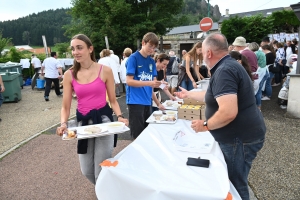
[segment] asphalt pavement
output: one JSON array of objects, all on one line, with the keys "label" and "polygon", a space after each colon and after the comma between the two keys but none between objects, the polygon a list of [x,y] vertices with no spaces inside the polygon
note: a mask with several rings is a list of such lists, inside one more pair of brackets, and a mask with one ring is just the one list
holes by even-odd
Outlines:
[{"label": "asphalt pavement", "polygon": [[[64,141],[59,137],[54,134],[56,126],[60,123],[60,119],[61,97],[57,97],[52,89],[50,95],[50,101],[46,103],[43,97],[43,91],[35,90],[31,90],[30,86],[25,86],[22,90],[22,100],[17,103],[4,103],[0,109],[0,118],[2,118],[2,122],[0,122],[0,138],[1,142],[0,151],[0,199],[6,200],[33,199],[96,199],[94,187],[80,172],[78,157],[76,153],[76,141]],[[285,117],[286,110],[282,110],[277,103],[277,97],[280,87],[274,87],[273,95],[270,101],[262,101],[262,110],[267,128],[266,139],[263,149],[258,153],[249,176],[249,184],[256,198],[265,200],[282,199],[296,200],[300,199],[300,177],[299,170],[300,166],[299,149],[300,134],[299,136],[300,119],[291,119]],[[119,134],[118,146],[114,149],[114,155],[131,143],[131,138],[129,132],[123,134]],[[118,100],[124,116],[128,118],[128,111],[125,102],[124,94]],[[72,99],[71,116],[75,116],[76,99]],[[251,197],[251,200],[255,200],[255,197]]]}]

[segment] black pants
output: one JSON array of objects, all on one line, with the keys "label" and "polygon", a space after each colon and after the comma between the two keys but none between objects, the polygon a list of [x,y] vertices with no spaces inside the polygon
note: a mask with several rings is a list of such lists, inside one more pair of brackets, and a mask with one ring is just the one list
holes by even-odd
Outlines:
[{"label": "black pants", "polygon": [[51,79],[53,78],[45,78],[46,82],[46,84],[44,96],[46,97],[47,96],[48,98],[51,88],[52,82],[53,82],[55,87],[55,91],[56,95],[60,95],[61,94],[59,86],[59,79],[57,78]]},{"label": "black pants", "polygon": [[144,129],[148,126],[148,122],[147,124],[146,121],[150,116],[150,110],[151,106],[139,105],[134,104],[130,104],[129,106],[128,104],[129,118],[129,123],[131,131],[131,136],[135,139],[139,136]]},{"label": "black pants", "polygon": [[38,76],[39,71],[41,68],[39,66],[38,68],[34,68],[35,75],[36,73]]}]

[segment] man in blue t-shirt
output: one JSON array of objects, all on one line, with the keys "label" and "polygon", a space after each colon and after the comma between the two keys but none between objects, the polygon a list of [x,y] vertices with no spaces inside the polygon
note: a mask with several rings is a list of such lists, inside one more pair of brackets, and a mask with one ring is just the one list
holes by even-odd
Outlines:
[{"label": "man in blue t-shirt", "polygon": [[207,120],[193,120],[191,127],[197,132],[209,131],[218,143],[223,153],[228,169],[228,175],[230,180],[237,190],[242,199],[249,199],[248,182],[247,178],[250,171],[252,162],[255,158],[258,152],[262,147],[264,143],[266,128],[262,114],[256,105],[252,82],[246,71],[236,60],[231,58],[228,54],[228,45],[226,37],[219,33],[212,33],[203,41],[202,48],[203,58],[205,62],[210,69],[212,75],[207,91],[196,92],[183,90],[175,94],[181,98],[190,98],[202,101],[206,101],[206,110],[205,115]]},{"label": "man in blue t-shirt", "polygon": [[150,111],[152,104],[152,96],[153,88],[156,88],[160,86],[161,82],[156,80],[157,74],[155,61],[149,56],[153,54],[158,44],[158,37],[154,33],[150,32],[145,34],[142,41],[142,46],[141,50],[134,53],[129,57],[126,64],[127,72],[126,82],[127,84],[126,102],[128,106],[129,116],[129,123],[131,131],[131,136],[135,139],[139,136],[142,131],[147,127],[148,123],[146,121],[150,115]]}]

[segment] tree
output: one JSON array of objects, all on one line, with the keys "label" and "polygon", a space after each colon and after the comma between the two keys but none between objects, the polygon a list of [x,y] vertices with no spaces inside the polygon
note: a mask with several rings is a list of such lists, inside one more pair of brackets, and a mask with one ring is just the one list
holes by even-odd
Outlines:
[{"label": "tree", "polygon": [[67,26],[67,33],[70,37],[78,33],[83,33],[89,36],[93,42],[94,45],[98,51],[105,47],[105,36],[108,36],[110,46],[117,54],[121,54],[121,53],[125,47],[134,47],[137,39],[141,39],[144,34],[148,32],[153,32],[159,35],[165,35],[169,29],[177,26],[178,22],[175,15],[179,13],[183,4],[183,0],[174,0],[171,4],[169,0],[95,0],[91,1],[81,0],[72,0],[71,2],[73,6],[71,12],[73,19],[71,26]]},{"label": "tree", "polygon": [[12,38],[4,38],[3,39],[2,34],[0,31],[0,57],[3,55],[1,53],[5,47],[11,42]]},{"label": "tree", "polygon": [[274,30],[271,32],[277,33],[284,32],[291,33],[295,32],[300,25],[300,22],[295,14],[293,10],[283,10],[281,11],[277,11],[272,13],[271,17],[274,21]]},{"label": "tree", "polygon": [[273,28],[273,19],[270,17],[263,17],[261,14],[249,17],[239,17],[237,16],[231,17],[227,20],[224,20],[222,24],[221,31],[226,37],[229,43],[232,43],[235,39],[236,37],[241,36],[245,37],[248,42],[256,42],[260,43],[261,39],[265,36],[272,32]]},{"label": "tree", "polygon": [[30,35],[29,31],[24,31],[22,35],[22,38],[25,43],[26,41],[29,46],[30,44]]},{"label": "tree", "polygon": [[65,53],[70,51],[70,44],[68,43],[57,43],[56,42],[55,47],[57,50],[59,56],[60,58],[64,57],[62,55]]}]

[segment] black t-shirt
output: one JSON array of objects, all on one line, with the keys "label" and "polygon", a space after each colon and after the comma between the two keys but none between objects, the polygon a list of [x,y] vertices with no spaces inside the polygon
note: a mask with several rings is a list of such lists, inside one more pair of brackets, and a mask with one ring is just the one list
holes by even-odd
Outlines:
[{"label": "black t-shirt", "polygon": [[172,66],[176,58],[177,57],[170,57],[169,63],[168,64],[166,68],[166,75],[173,75],[172,70]]},{"label": "black t-shirt", "polygon": [[236,94],[238,99],[237,101],[238,105],[238,113],[235,119],[227,125],[218,129],[210,131],[217,142],[228,143],[232,143],[235,138],[239,138],[242,142],[249,142],[264,138],[265,136],[266,129],[262,114],[257,107],[256,104],[253,86],[249,76],[243,67],[234,59],[227,55],[218,62],[211,70],[212,76],[209,83],[205,97],[206,107],[206,118],[208,119],[213,116],[219,107],[216,98],[229,94]]},{"label": "black t-shirt", "polygon": [[[164,79],[164,71],[162,70],[158,71],[157,72],[157,80],[160,81]],[[160,88],[154,88],[154,92],[156,92],[160,90]]]},{"label": "black t-shirt", "polygon": [[275,55],[271,52],[270,52],[265,55],[266,57],[266,65],[271,65],[269,67],[269,71],[273,72],[273,69],[271,68],[274,68],[274,64],[276,56],[275,58]]}]

